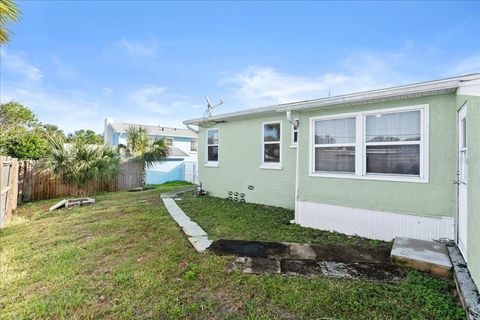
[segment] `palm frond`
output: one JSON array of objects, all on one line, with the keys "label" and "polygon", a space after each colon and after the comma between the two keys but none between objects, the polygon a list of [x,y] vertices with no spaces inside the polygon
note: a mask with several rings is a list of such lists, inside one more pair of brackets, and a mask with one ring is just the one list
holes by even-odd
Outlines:
[{"label": "palm frond", "polygon": [[3,44],[9,41],[11,31],[4,26],[9,22],[17,21],[20,15],[20,11],[19,9],[13,0],[0,0],[0,44]]}]

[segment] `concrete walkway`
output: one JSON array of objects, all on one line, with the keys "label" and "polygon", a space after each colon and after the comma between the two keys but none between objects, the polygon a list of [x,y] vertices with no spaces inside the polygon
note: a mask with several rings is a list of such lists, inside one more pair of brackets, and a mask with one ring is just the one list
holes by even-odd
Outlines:
[{"label": "concrete walkway", "polygon": [[179,194],[190,191],[193,191],[194,187],[189,187],[178,190],[172,191],[174,192],[162,193],[161,197],[167,210],[176,223],[181,227],[183,231],[187,236],[189,241],[196,250],[201,253],[205,252],[210,246],[212,242],[208,237],[207,233],[195,222],[191,220],[175,202],[174,198],[178,196]]}]

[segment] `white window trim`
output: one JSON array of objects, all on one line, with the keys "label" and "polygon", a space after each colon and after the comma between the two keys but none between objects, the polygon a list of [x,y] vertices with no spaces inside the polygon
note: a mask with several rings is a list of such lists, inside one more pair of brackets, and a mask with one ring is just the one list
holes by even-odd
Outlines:
[{"label": "white window trim", "polygon": [[[190,144],[190,153],[193,154],[197,154],[198,152],[198,139],[191,139]],[[196,150],[192,150],[192,142],[193,140],[197,140],[196,145]]]},{"label": "white window trim", "polygon": [[[282,121],[270,121],[268,122],[262,122],[261,129],[261,163],[260,168],[263,169],[272,169],[277,170],[282,169],[282,152],[283,154],[282,137],[283,132],[282,125]],[[280,161],[277,163],[264,162],[264,147],[266,143],[268,144],[279,143],[280,147],[280,153],[279,157]],[[280,139],[277,143],[277,141],[273,142],[265,142],[264,139],[264,126],[268,124],[279,124],[280,126]]]},{"label": "white window trim", "polygon": [[[220,132],[218,128],[210,128],[206,130],[206,135],[205,140],[206,144],[205,153],[205,161],[204,166],[207,167],[217,167],[219,166],[220,152]],[[218,160],[216,161],[208,161],[208,147],[210,146],[217,146],[218,148]],[[218,143],[215,145],[216,144],[209,145],[208,142],[208,135],[209,131],[217,131],[218,133]]]},{"label": "white window trim", "polygon": [[[309,117],[309,176],[314,177],[323,177],[353,179],[368,180],[393,181],[404,182],[429,183],[429,104],[423,104],[417,105],[361,111],[360,112],[336,114],[324,116]],[[366,149],[365,136],[366,132],[365,127],[367,115],[382,113],[381,114],[420,110],[421,121],[420,119],[421,126],[420,130],[421,139],[419,143],[420,147],[420,176],[412,176],[389,174],[378,174],[366,173]],[[356,117],[355,167],[355,173],[315,172],[314,165],[315,149],[314,139],[315,121],[322,120],[349,118]],[[416,144],[416,142],[399,142],[395,144]],[[331,146],[346,145],[344,144],[332,144]],[[368,143],[368,145],[375,145],[376,143]],[[384,143],[378,143],[380,146]]]},{"label": "white window trim", "polygon": [[[290,126],[291,131],[290,144],[290,148],[296,148],[298,144],[299,134],[298,127],[295,129],[294,125],[292,123]],[[294,141],[294,132],[297,132],[297,142]],[[300,120],[297,118],[293,120],[296,121]]]},{"label": "white window trim", "polygon": [[[174,145],[174,139],[170,137],[166,137],[164,138],[165,140],[165,144],[168,146],[173,147]],[[168,141],[171,141],[171,144],[169,145]]]}]

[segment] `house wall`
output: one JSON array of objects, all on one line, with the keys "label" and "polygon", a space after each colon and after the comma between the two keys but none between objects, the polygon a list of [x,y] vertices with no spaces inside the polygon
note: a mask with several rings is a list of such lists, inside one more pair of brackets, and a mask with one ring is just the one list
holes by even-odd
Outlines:
[{"label": "house wall", "polygon": [[[182,137],[168,137],[169,138],[173,138],[173,146],[178,148],[183,151],[187,153],[191,153],[190,149],[191,147],[191,142],[192,138]],[[124,132],[113,132],[112,135],[112,144],[115,145],[122,144],[126,145],[127,143],[128,134]],[[150,135],[149,136],[152,140],[156,139],[167,138],[167,137],[168,136]]]},{"label": "house wall", "polygon": [[[310,202],[397,213],[405,213],[413,215],[440,216],[454,217],[456,205],[455,201],[456,189],[452,183],[456,177],[456,117],[455,94],[442,95],[395,101],[318,111],[311,111],[300,114],[300,123],[299,190],[299,200]],[[429,104],[429,183],[364,180],[340,178],[315,177],[309,176],[309,117],[369,110],[416,105]]]},{"label": "house wall", "polygon": [[184,175],[183,172],[183,159],[177,159],[175,160],[170,160],[158,162],[154,162],[152,166],[147,168],[146,173],[146,184],[160,184],[171,181],[175,181],[182,180]]},{"label": "house wall", "polygon": [[192,153],[191,150],[191,141],[192,139],[190,138],[174,137],[174,141],[173,146],[178,148],[184,152],[188,153],[188,154]]},{"label": "house wall", "polygon": [[[205,167],[206,145],[205,128],[200,128],[198,136],[199,142],[198,156],[199,160],[199,179],[204,189],[214,196],[224,198],[228,197],[228,191],[245,193],[245,201],[294,209],[295,173],[295,149],[290,147],[290,126],[283,113],[269,117],[215,124],[212,128],[219,128],[219,167]],[[261,151],[262,122],[280,120],[282,124],[281,136],[282,140],[282,169],[264,169],[260,168],[262,156]],[[249,185],[254,186],[253,190],[248,189]]]},{"label": "house wall", "polygon": [[460,95],[457,99],[457,106],[461,107],[466,101],[467,105],[467,121],[468,173],[468,186],[467,203],[468,211],[467,234],[467,251],[468,267],[477,286],[480,288],[480,197],[480,96],[466,96]]},{"label": "house wall", "polygon": [[104,121],[104,130],[103,135],[104,139],[104,143],[108,145],[113,145],[113,130],[110,124],[113,123],[113,119],[109,118],[106,118]]}]

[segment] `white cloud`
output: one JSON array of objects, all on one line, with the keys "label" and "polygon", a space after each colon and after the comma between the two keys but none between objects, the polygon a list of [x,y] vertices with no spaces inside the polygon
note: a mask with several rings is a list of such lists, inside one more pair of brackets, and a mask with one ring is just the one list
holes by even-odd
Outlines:
[{"label": "white cloud", "polygon": [[58,78],[64,80],[70,80],[74,79],[77,74],[77,73],[73,66],[67,64],[63,61],[57,56],[55,55],[51,55],[51,59],[54,66],[55,66],[55,70],[54,75]]},{"label": "white cloud", "polygon": [[156,53],[158,46],[157,41],[153,37],[148,40],[144,41],[136,40],[132,40],[123,38],[115,43],[114,46],[132,56],[137,57],[141,57],[152,56]]},{"label": "white cloud", "polygon": [[256,107],[324,97],[363,91],[416,81],[416,77],[409,77],[399,72],[401,64],[410,63],[405,54],[401,53],[386,55],[376,55],[368,53],[355,53],[345,59],[337,72],[326,72],[313,76],[291,74],[278,71],[272,67],[262,66],[250,66],[239,72],[226,74],[220,79],[220,84],[229,88],[232,96],[226,100],[239,101],[243,107]]},{"label": "white cloud", "polygon": [[57,125],[66,132],[72,132],[79,129],[93,129],[101,134],[103,128],[102,123],[102,113],[106,108],[101,101],[93,99],[84,94],[77,92],[67,91],[60,93],[55,93],[45,90],[39,86],[31,86],[27,87],[19,86],[14,87],[2,87],[2,92],[1,102],[16,100],[34,111],[38,116],[41,122]]},{"label": "white cloud", "polygon": [[107,86],[103,86],[105,87],[102,87],[102,95],[105,97],[109,97],[115,90],[112,88]]},{"label": "white cloud", "polygon": [[462,75],[467,74],[476,73],[480,72],[480,54],[468,57],[453,67],[450,73],[452,75]]},{"label": "white cloud", "polygon": [[154,85],[145,85],[134,90],[129,95],[129,100],[131,105],[148,111],[163,115],[170,114],[173,112],[177,114],[183,112],[192,107],[191,99],[189,97],[169,92],[166,87]]},{"label": "white cloud", "polygon": [[29,80],[38,81],[42,79],[43,75],[41,71],[36,67],[30,64],[25,61],[23,53],[15,51],[6,53],[6,50],[0,49],[0,57],[2,61],[2,64],[5,69],[17,74],[25,77]]},{"label": "white cloud", "polygon": [[130,95],[130,99],[131,103],[140,108],[146,109],[160,114],[165,114],[169,112],[165,105],[161,104],[159,101],[164,98],[163,96],[167,88],[160,86],[149,85],[144,87],[137,89]]}]

